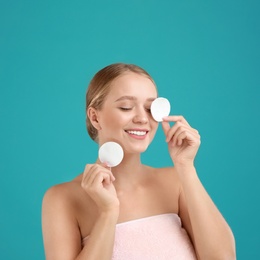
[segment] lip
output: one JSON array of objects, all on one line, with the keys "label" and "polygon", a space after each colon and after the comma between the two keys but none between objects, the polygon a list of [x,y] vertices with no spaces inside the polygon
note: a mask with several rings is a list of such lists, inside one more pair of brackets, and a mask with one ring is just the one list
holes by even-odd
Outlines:
[{"label": "lip", "polygon": [[[133,128],[135,129],[128,129],[124,131],[131,137],[135,139],[142,140],[146,138],[149,132],[149,130],[147,129]],[[143,135],[138,135],[131,133],[129,133],[129,131],[134,132],[134,131],[137,132],[147,132]]]}]

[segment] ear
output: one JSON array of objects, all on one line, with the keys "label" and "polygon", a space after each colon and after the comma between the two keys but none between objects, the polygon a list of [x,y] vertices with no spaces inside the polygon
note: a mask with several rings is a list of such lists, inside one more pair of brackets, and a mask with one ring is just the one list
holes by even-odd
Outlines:
[{"label": "ear", "polygon": [[99,123],[98,116],[98,112],[95,108],[91,107],[89,107],[87,111],[87,115],[90,121],[93,126],[94,127],[98,130],[101,130],[101,127]]}]

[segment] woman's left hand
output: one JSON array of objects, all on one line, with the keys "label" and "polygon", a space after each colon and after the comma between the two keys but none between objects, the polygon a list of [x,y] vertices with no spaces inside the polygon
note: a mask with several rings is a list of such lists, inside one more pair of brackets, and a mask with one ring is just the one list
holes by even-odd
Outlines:
[{"label": "woman's left hand", "polygon": [[[162,127],[164,131],[168,145],[169,152],[175,166],[176,165],[193,165],[196,154],[200,145],[200,136],[197,130],[192,128],[188,123],[183,116],[168,116],[163,118]],[[175,122],[175,124],[171,127],[169,122]]]}]

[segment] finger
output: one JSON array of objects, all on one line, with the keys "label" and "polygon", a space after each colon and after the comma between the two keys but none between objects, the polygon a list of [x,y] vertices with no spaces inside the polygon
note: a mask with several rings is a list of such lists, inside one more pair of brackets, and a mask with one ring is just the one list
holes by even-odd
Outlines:
[{"label": "finger", "polygon": [[184,140],[185,140],[190,144],[195,143],[196,141],[196,136],[194,132],[185,130],[183,129],[182,129],[176,133],[176,137],[175,142],[178,146],[181,146],[182,145]]},{"label": "finger", "polygon": [[[106,177],[101,181],[103,182],[105,180],[107,183],[107,180],[109,180],[110,183],[114,178],[114,177],[111,172],[112,171],[110,171],[104,167],[101,166],[97,164],[93,166],[93,171],[90,175],[92,176],[89,179],[90,186],[92,184],[96,176],[100,174],[102,174]],[[108,179],[106,178],[108,177]]]},{"label": "finger", "polygon": [[94,166],[96,165],[92,165],[92,167],[86,167],[85,172],[84,170],[83,177],[81,183],[82,188],[85,188],[83,189],[88,190],[91,185],[91,183],[92,183],[95,176],[95,168]]},{"label": "finger", "polygon": [[166,138],[166,142],[169,142],[170,140],[174,141],[176,139],[175,137],[178,131],[179,132],[184,130],[188,130],[187,131],[191,128],[190,127],[184,124],[179,121],[177,122],[176,122],[174,126],[168,131]]},{"label": "finger", "polygon": [[108,170],[110,175],[111,175],[112,182],[113,181],[115,181],[115,178],[111,170],[111,168],[112,167],[108,166],[109,165],[105,162],[101,164],[101,166]]},{"label": "finger", "polygon": [[91,169],[92,169],[94,165],[92,164],[87,164],[85,167],[82,178],[82,184],[83,182],[87,182],[87,181],[90,176]]},{"label": "finger", "polygon": [[92,178],[92,183],[90,183],[91,187],[96,188],[100,187],[104,185],[108,185],[111,184],[111,180],[110,176],[106,173],[102,172],[97,172],[99,173],[95,174],[93,180]]},{"label": "finger", "polygon": [[98,171],[106,172],[109,176],[110,175],[112,181],[116,180],[115,179],[115,178],[111,171],[111,167],[107,166],[107,164],[105,163],[101,163],[103,164],[95,164],[94,167]]},{"label": "finger", "polygon": [[171,127],[170,126],[169,122],[165,121],[162,121],[162,128],[164,132],[165,136],[167,136],[167,134]]},{"label": "finger", "polygon": [[95,164],[86,164],[85,168],[84,169],[83,175],[87,175],[90,170],[94,165]]},{"label": "finger", "polygon": [[103,188],[104,190],[104,186],[111,184],[106,178],[110,178],[106,173],[106,175],[102,173],[98,173],[93,176],[92,182],[87,184],[85,188],[85,190],[93,199],[97,194],[99,198],[100,191],[101,192]]},{"label": "finger", "polygon": [[106,163],[108,162],[99,162],[101,163],[97,163],[97,165],[102,167],[103,168],[108,170],[110,175],[111,175],[112,182],[113,181],[115,181],[115,178],[111,170],[111,167]]},{"label": "finger", "polygon": [[181,146],[185,138],[186,139],[187,139],[187,135],[188,135],[186,131],[182,131],[184,132],[179,133],[177,137],[176,138],[176,142],[177,146]]},{"label": "finger", "polygon": [[88,165],[85,167],[85,171],[84,171],[81,183],[82,188],[85,188],[83,189],[88,190],[91,186],[95,177],[100,171],[100,169],[97,164],[93,164],[95,165]]},{"label": "finger", "polygon": [[109,163],[105,162],[101,164],[101,166],[109,170],[111,170],[111,167],[107,164]]},{"label": "finger", "polygon": [[178,121],[187,125],[190,126],[186,119],[182,116],[181,115],[177,116],[178,115],[172,115],[174,116],[169,116],[163,117],[163,121],[168,122],[178,122]]}]

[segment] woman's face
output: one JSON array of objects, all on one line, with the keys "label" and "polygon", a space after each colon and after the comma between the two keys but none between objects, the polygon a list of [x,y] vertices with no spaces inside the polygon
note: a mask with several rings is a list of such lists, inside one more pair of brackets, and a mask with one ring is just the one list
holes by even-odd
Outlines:
[{"label": "woman's face", "polygon": [[142,75],[131,72],[129,72],[122,75],[113,81],[110,87],[110,91],[105,100],[102,109],[97,112],[97,118],[100,128],[98,131],[98,137],[100,145],[108,141],[114,141],[119,143],[123,148],[125,152],[134,153],[144,152],[153,139],[159,124],[152,118],[150,111],[151,104],[154,99],[157,98],[157,91],[155,86],[150,79]]}]

